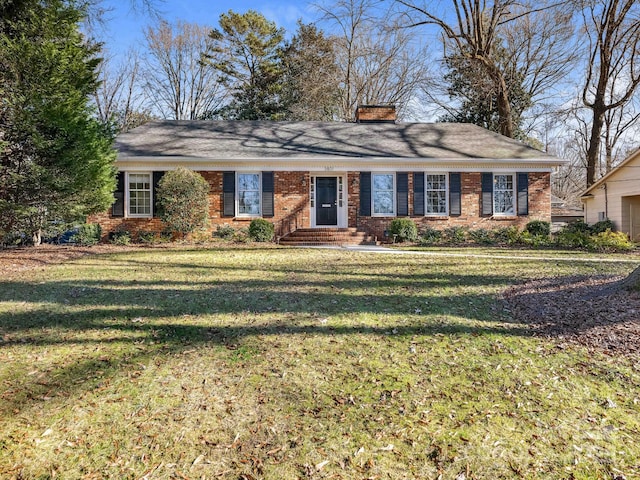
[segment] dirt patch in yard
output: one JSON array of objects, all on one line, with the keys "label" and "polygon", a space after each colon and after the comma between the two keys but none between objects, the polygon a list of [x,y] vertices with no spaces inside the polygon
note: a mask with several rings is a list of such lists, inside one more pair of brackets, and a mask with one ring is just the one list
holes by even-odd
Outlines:
[{"label": "dirt patch in yard", "polygon": [[24,273],[33,270],[41,269],[49,265],[62,263],[69,260],[89,255],[129,250],[133,247],[127,247],[108,245],[98,245],[89,247],[53,245],[44,245],[36,247],[28,247],[12,248],[0,250],[0,275],[4,278],[15,278],[20,276]]},{"label": "dirt patch in yard", "polygon": [[503,300],[506,308],[516,321],[529,325],[535,334],[560,340],[561,344],[566,343],[574,343],[614,355],[634,356],[640,358],[640,290],[627,288],[626,276],[576,276],[537,280],[509,288],[503,294]]}]

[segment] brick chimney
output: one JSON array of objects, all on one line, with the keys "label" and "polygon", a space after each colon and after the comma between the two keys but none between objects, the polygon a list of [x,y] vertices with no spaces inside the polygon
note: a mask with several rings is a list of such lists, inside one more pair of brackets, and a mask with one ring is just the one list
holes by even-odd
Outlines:
[{"label": "brick chimney", "polygon": [[357,123],[395,123],[397,118],[395,105],[360,105],[356,108],[355,119]]}]

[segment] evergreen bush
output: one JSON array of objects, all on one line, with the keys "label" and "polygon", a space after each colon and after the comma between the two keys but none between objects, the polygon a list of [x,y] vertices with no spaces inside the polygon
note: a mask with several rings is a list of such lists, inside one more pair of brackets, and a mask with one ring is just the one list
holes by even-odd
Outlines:
[{"label": "evergreen bush", "polygon": [[232,226],[228,225],[218,225],[213,235],[222,239],[227,240],[233,240],[236,230]]},{"label": "evergreen bush", "polygon": [[608,219],[597,222],[589,227],[592,234],[597,234],[606,232],[608,230],[612,232],[616,231],[613,222],[609,219]]},{"label": "evergreen bush", "polygon": [[131,232],[127,230],[117,230],[110,233],[109,237],[110,243],[117,245],[130,245],[132,238]]},{"label": "evergreen bush", "polygon": [[443,241],[446,243],[455,245],[465,243],[467,234],[467,229],[458,225],[453,227],[449,227],[443,230],[442,235]]},{"label": "evergreen bush", "polygon": [[437,244],[441,241],[442,237],[442,233],[438,230],[431,227],[425,227],[421,232],[418,239],[419,244],[424,246]]},{"label": "evergreen bush", "polygon": [[388,229],[389,236],[391,236],[395,241],[400,242],[408,241],[412,242],[416,241],[418,237],[417,226],[411,219],[405,218],[396,218],[390,222]]},{"label": "evergreen bush", "polygon": [[545,221],[538,220],[534,220],[527,223],[524,230],[529,233],[533,236],[549,237],[550,233],[550,223]]},{"label": "evergreen bush", "polygon": [[102,230],[100,224],[82,224],[76,227],[76,232],[73,234],[72,239],[73,242],[79,245],[86,246],[95,245],[100,241]]},{"label": "evergreen bush", "polygon": [[269,242],[273,240],[275,230],[274,225],[270,222],[262,218],[258,218],[251,221],[248,233],[251,240],[257,242]]},{"label": "evergreen bush", "polygon": [[479,245],[491,245],[496,243],[496,238],[494,232],[486,229],[480,228],[481,229],[471,230],[468,233],[470,240]]},{"label": "evergreen bush", "polygon": [[210,187],[207,181],[198,173],[180,166],[175,170],[167,172],[158,183],[156,198],[161,211],[161,218],[165,225],[167,230],[181,234],[183,237],[199,229],[205,228],[208,222],[209,208],[209,202],[208,195]]},{"label": "evergreen bush", "polygon": [[592,235],[592,246],[595,250],[607,252],[620,252],[633,250],[634,246],[633,243],[628,239],[627,235],[622,232],[612,232],[610,229],[605,231]]}]

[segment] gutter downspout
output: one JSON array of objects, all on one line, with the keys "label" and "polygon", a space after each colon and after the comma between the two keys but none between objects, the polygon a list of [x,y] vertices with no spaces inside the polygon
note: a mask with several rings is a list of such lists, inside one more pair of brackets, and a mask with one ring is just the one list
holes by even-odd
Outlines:
[{"label": "gutter downspout", "polygon": [[603,185],[605,201],[605,220],[607,220],[609,219],[608,214],[608,193],[607,184],[606,181]]}]

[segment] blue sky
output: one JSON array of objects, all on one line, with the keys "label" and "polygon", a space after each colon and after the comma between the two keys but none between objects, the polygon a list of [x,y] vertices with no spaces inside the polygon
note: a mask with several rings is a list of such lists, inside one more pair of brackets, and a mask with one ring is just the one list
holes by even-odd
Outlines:
[{"label": "blue sky", "polygon": [[[232,2],[219,2],[208,0],[190,0],[186,1],[166,0],[157,3],[158,9],[162,18],[170,22],[181,20],[192,22],[217,28],[219,15],[231,9],[239,13],[252,9],[261,13],[270,20],[275,21],[277,25],[286,29],[290,35],[296,29],[296,21],[300,18],[307,22],[311,21],[317,17],[314,11],[305,1],[271,0],[267,1],[251,0],[236,0]],[[106,0],[101,4],[110,10],[106,14],[104,26],[99,33],[100,38],[105,42],[105,48],[113,54],[117,54],[125,51],[130,47],[142,47],[143,38],[142,29],[154,21],[148,15],[132,10],[129,0]]]}]

